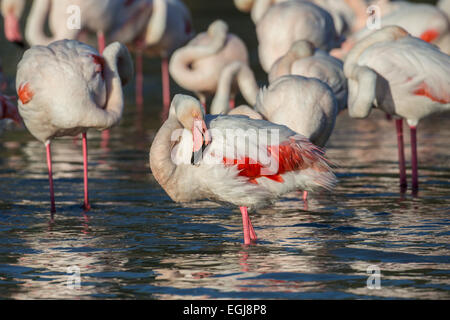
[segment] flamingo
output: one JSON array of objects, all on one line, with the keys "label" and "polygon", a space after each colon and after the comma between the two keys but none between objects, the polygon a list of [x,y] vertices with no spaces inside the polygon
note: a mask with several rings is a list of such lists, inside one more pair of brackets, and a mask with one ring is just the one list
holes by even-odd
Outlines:
[{"label": "flamingo", "polygon": [[98,51],[91,47],[75,40],[61,40],[53,43],[48,46],[35,46],[26,51],[18,66],[16,85],[19,98],[19,111],[27,128],[34,137],[45,144],[49,174],[51,209],[52,214],[56,211],[53,185],[51,153],[51,140],[57,137],[83,135],[84,183],[84,209],[89,211],[87,156],[87,130],[92,127],[101,130],[107,129],[117,124],[121,118],[124,105],[122,88],[133,76],[132,60],[126,47],[117,42],[109,45],[104,51],[103,56],[99,55]]},{"label": "flamingo", "polygon": [[349,81],[349,113],[352,118],[366,118],[370,113],[372,106],[376,106],[395,117],[397,129],[401,190],[407,187],[403,137],[403,118],[407,121],[410,128],[411,137],[412,187],[414,193],[418,193],[417,141],[416,132],[419,121],[424,118],[434,114],[450,110],[450,57],[431,44],[412,36],[403,28],[396,26],[388,26],[372,34],[355,45],[348,55],[344,67],[344,72]]},{"label": "flamingo", "polygon": [[4,19],[4,30],[6,39],[11,42],[15,43],[23,47],[23,37],[21,32],[20,23],[20,19],[22,15],[25,5],[25,0],[1,0],[1,12]]},{"label": "flamingo", "polygon": [[[174,202],[190,202],[206,198],[240,207],[244,233],[244,243],[248,245],[257,238],[248,214],[248,209],[252,210],[268,206],[286,193],[299,189],[308,190],[332,189],[337,181],[320,148],[316,147],[306,138],[285,127],[262,120],[255,120],[242,116],[205,116],[200,102],[191,96],[176,95],[172,102],[168,118],[156,135],[150,150],[150,167],[155,178]],[[242,143],[235,143],[236,135],[242,138]],[[262,136],[261,132],[269,133],[269,137]],[[261,139],[256,138],[259,132]]]},{"label": "flamingo", "polygon": [[269,82],[271,83],[281,76],[292,74],[299,75],[309,78],[315,78],[320,80],[329,85],[333,92],[337,100],[340,111],[344,110],[347,105],[348,88],[347,81],[343,71],[343,62],[338,59],[331,56],[325,51],[315,48],[311,42],[304,40],[299,40],[293,44],[287,54],[277,60],[273,65],[269,73]]},{"label": "flamingo", "polygon": [[[98,48],[101,54],[104,49],[107,41],[106,34],[113,33],[118,29],[123,29],[121,35],[126,39],[117,39],[124,43],[134,40],[143,31],[148,19],[151,9],[150,0],[105,0],[101,1],[95,0],[34,0],[26,25],[25,36],[29,45],[48,45],[54,41],[66,39],[74,40],[79,38],[84,31],[91,31],[97,33],[98,43]],[[69,28],[68,23],[68,9],[74,6],[78,7],[82,15],[80,28]],[[51,37],[47,36],[44,30],[47,19],[52,35]]]},{"label": "flamingo", "polygon": [[195,92],[204,106],[206,106],[206,100],[214,94],[216,90],[221,71],[228,64],[234,61],[240,61],[248,65],[248,54],[246,46],[240,38],[233,34],[229,33],[227,24],[221,20],[217,20],[209,26],[207,32],[198,35],[185,46],[175,51],[170,59],[169,70],[172,77],[180,86],[188,90]]},{"label": "flamingo", "polygon": [[279,3],[272,6],[259,21],[256,26],[257,35],[259,43],[258,49],[260,62],[265,72],[269,72],[271,67],[275,61],[287,53],[293,42],[300,40],[307,40],[311,42],[318,48],[327,51],[339,47],[342,41],[335,29],[333,20],[330,14],[325,10],[311,2],[303,1],[294,1],[292,0]]},{"label": "flamingo", "polygon": [[167,116],[170,105],[170,79],[168,66],[169,64],[169,58],[175,50],[185,45],[194,35],[194,31],[192,25],[192,18],[189,10],[183,2],[179,0],[153,0],[153,9],[151,17],[149,21],[144,39],[137,49],[137,76],[136,93],[138,106],[142,106],[143,102],[143,92],[142,57],[144,51],[147,56],[154,57],[161,57],[161,66],[163,97],[163,105],[164,107],[163,116],[164,120]]},{"label": "flamingo", "polygon": [[[450,54],[450,23],[447,16],[443,12],[433,5],[421,3],[410,3],[402,1],[394,2],[385,1],[386,12],[381,16],[381,27],[393,25],[399,26],[406,30],[413,36],[418,37],[425,41],[432,43],[440,47],[443,52]],[[373,28],[365,27],[350,37],[347,41],[345,46],[344,53],[339,54],[341,57],[352,48],[353,45],[370,34],[374,32]]]}]

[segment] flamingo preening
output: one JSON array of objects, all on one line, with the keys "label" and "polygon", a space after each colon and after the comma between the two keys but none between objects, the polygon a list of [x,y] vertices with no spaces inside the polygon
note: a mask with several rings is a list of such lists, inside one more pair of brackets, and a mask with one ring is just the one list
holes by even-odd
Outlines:
[{"label": "flamingo preening", "polygon": [[190,202],[205,198],[238,206],[242,215],[245,245],[257,239],[255,232],[248,215],[248,209],[258,209],[269,205],[284,194],[296,190],[308,190],[333,189],[336,179],[320,148],[314,145],[306,138],[285,127],[262,120],[254,120],[244,116],[205,116],[200,102],[195,98],[183,95],[176,95],[172,102],[168,118],[156,135],[150,151],[150,166],[155,178],[171,198],[177,202]]},{"label": "flamingo preening", "polygon": [[407,187],[402,124],[405,118],[410,128],[411,137],[412,189],[415,194],[418,190],[418,176],[417,143],[416,132],[419,121],[428,116],[450,110],[450,56],[443,53],[436,47],[420,39],[414,37],[401,27],[395,26],[389,26],[373,33],[356,44],[348,54],[344,67],[344,72],[349,82],[349,115],[355,118],[364,118],[368,116],[373,106],[378,107],[396,118],[399,154],[400,182],[402,190]]},{"label": "flamingo preening", "polygon": [[35,46],[26,51],[18,66],[16,83],[17,93],[19,97],[19,111],[27,128],[34,137],[45,144],[47,153],[47,161],[49,172],[51,207],[52,214],[56,211],[52,173],[51,148],[51,139],[63,136],[74,136],[81,133],[83,137],[84,179],[84,207],[86,211],[90,209],[88,194],[87,149],[87,129],[92,128],[100,130],[107,129],[117,124],[121,118],[124,105],[122,87],[133,77],[133,64],[127,48],[121,44],[116,42],[106,47],[102,56],[93,48],[74,40],[61,40],[53,43],[48,46]]},{"label": "flamingo preening", "polygon": [[218,19],[210,25],[207,32],[198,35],[185,46],[175,51],[170,59],[169,70],[172,77],[180,86],[197,94],[204,106],[208,97],[212,97],[216,91],[222,69],[228,64],[234,61],[240,61],[248,65],[248,54],[247,49],[243,41],[233,34],[228,33],[228,27],[226,23]]}]

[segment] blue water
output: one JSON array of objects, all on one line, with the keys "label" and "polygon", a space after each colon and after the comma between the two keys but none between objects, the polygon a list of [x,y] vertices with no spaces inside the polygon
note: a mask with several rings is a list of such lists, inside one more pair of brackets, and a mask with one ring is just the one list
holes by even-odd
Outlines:
[{"label": "blue water", "polygon": [[[146,65],[146,101],[144,114],[139,115],[133,102],[133,85],[126,89],[127,103],[125,117],[120,127],[113,129],[109,149],[101,148],[100,133],[89,131],[90,191],[93,209],[85,214],[82,209],[83,186],[81,145],[70,139],[55,140],[53,147],[55,188],[58,212],[52,220],[49,213],[48,183],[44,147],[23,129],[14,128],[0,137],[0,298],[27,299],[117,299],[121,298],[166,299],[352,299],[391,298],[450,299],[450,261],[449,250],[450,228],[450,117],[436,117],[422,122],[418,127],[420,188],[419,197],[413,197],[410,190],[403,194],[399,191],[395,126],[376,111],[368,120],[353,120],[342,114],[327,149],[327,156],[338,164],[336,171],[340,181],[334,193],[312,194],[306,211],[300,194],[290,194],[273,206],[250,215],[260,241],[255,245],[244,247],[240,211],[205,201],[183,206],[172,202],[154,179],[148,165],[148,154],[152,139],[160,125],[159,116],[161,105],[158,61],[147,60]],[[233,31],[249,39],[254,66],[258,71],[251,23],[246,15],[234,13],[231,4],[225,8],[197,9],[197,29],[202,30],[213,18],[227,16]],[[20,51],[5,43],[3,63],[12,82],[14,65],[20,57]],[[377,266],[381,272],[380,289],[368,289],[368,266]],[[79,267],[80,288],[73,286],[71,267]],[[410,159],[409,136],[406,132],[406,160]]]}]

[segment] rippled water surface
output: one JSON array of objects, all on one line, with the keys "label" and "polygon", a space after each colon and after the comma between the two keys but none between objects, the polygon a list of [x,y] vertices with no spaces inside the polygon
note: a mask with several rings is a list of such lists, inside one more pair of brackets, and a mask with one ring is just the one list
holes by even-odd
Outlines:
[{"label": "rippled water surface", "polygon": [[[89,131],[90,194],[94,209],[86,214],[81,208],[83,188],[81,144],[69,138],[53,142],[54,175],[58,213],[50,220],[47,170],[43,145],[35,140],[24,129],[13,129],[0,136],[0,298],[80,298],[84,299],[109,298],[199,299],[204,298],[259,299],[336,299],[395,298],[448,299],[450,287],[449,243],[450,233],[450,117],[435,117],[422,122],[418,128],[420,189],[418,197],[413,197],[410,190],[403,194],[399,191],[395,126],[376,111],[368,120],[353,120],[342,114],[327,148],[327,155],[338,164],[337,172],[340,182],[334,193],[312,194],[307,211],[298,193],[289,194],[274,206],[251,215],[259,240],[256,245],[242,246],[241,214],[237,208],[227,208],[205,201],[186,206],[173,203],[155,181],[148,166],[148,151],[159,124],[159,111],[161,107],[158,60],[146,62],[146,102],[143,114],[139,114],[133,102],[133,86],[126,88],[127,102],[125,117],[120,126],[112,131],[108,148],[102,148],[100,133]],[[236,13],[230,5],[215,10],[195,9],[197,29],[202,31],[211,19],[228,15],[232,30],[246,38],[257,71],[255,42],[248,17]],[[377,265],[381,271],[381,290],[367,289],[367,267]],[[11,78],[21,52],[6,44],[2,54],[7,53],[10,61],[5,67]],[[80,269],[81,288],[71,290],[67,285],[69,266]],[[407,160],[410,160],[409,135],[406,131]]]}]

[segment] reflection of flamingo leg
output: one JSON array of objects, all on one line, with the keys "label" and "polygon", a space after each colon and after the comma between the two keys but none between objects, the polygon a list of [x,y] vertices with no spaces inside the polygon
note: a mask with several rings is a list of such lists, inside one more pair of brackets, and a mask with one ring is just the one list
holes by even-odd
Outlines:
[{"label": "reflection of flamingo leg", "polygon": [[163,95],[163,120],[166,120],[169,113],[171,99],[170,90],[170,85],[169,66],[169,62],[167,57],[163,57],[162,59],[161,66],[162,79]]},{"label": "reflection of flamingo leg", "polygon": [[412,188],[414,194],[418,191],[418,167],[417,146],[417,136],[416,131],[417,131],[415,126],[410,126],[411,148],[411,163],[412,169]]},{"label": "reflection of flamingo leg", "polygon": [[404,149],[403,130],[403,119],[395,119],[397,132],[398,152],[399,161],[400,179],[400,186],[402,190],[407,188],[406,172],[405,159]]},{"label": "reflection of flamingo leg", "polygon": [[54,190],[53,178],[52,167],[51,148],[51,145],[49,141],[46,144],[47,162],[49,177],[50,194],[51,206],[51,213],[55,213],[56,211],[55,201]]},{"label": "reflection of flamingo leg", "polygon": [[249,216],[248,220],[250,236],[250,240],[255,241],[257,240],[257,236],[250,219],[250,218]]},{"label": "reflection of flamingo leg", "polygon": [[91,208],[89,203],[88,190],[88,168],[87,151],[88,153],[87,144],[87,134],[83,132],[82,136],[83,140],[83,153],[84,173],[84,210],[89,211]]},{"label": "reflection of flamingo leg", "polygon": [[136,52],[136,103],[139,112],[142,112],[143,105],[144,101],[143,96],[143,51],[140,45],[138,48]]}]

